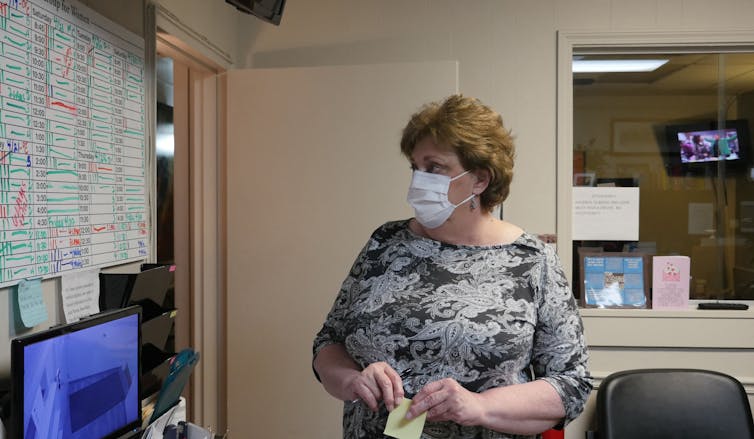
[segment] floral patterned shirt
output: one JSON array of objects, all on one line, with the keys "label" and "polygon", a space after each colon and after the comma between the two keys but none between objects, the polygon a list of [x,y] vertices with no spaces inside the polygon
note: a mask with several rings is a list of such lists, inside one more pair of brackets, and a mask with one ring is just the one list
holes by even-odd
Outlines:
[{"label": "floral patterned shirt", "polygon": [[[542,379],[551,384],[561,397],[566,414],[563,424],[580,415],[592,387],[587,368],[587,354],[580,315],[555,252],[527,232],[510,244],[483,246],[451,245],[415,235],[408,227],[408,220],[386,223],[375,231],[355,261],[323,326],[314,341],[314,356],[327,344],[338,343],[344,345],[351,357],[362,367],[381,361],[387,362],[399,373],[410,369],[411,373],[403,380],[406,396],[411,397],[429,382],[450,377],[470,391],[481,392],[496,387]],[[382,438],[388,412],[384,406],[375,414],[362,402],[346,402],[344,406],[343,437],[349,439]],[[490,439],[527,437],[496,432],[477,426],[463,426],[449,422],[427,422],[421,438]]]}]

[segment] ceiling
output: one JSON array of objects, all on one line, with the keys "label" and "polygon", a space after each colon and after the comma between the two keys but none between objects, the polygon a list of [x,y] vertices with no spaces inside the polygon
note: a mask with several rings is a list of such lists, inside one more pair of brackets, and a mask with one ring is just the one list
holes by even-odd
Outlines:
[{"label": "ceiling", "polygon": [[728,54],[622,55],[575,55],[574,59],[619,59],[656,58],[669,59],[669,62],[652,72],[636,73],[582,73],[574,74],[574,91],[581,95],[598,94],[648,94],[677,95],[716,94],[718,90],[718,72],[723,71],[725,92],[728,96],[754,90],[754,53],[730,53]]}]

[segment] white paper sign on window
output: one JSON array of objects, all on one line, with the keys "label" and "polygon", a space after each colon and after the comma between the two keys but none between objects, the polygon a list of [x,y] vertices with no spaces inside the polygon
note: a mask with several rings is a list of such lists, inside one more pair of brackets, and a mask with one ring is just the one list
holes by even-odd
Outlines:
[{"label": "white paper sign on window", "polygon": [[639,241],[639,188],[635,187],[573,187],[573,207],[572,240],[600,240]]},{"label": "white paper sign on window", "polygon": [[712,203],[688,203],[688,235],[711,235],[715,233],[714,216],[714,208]]}]

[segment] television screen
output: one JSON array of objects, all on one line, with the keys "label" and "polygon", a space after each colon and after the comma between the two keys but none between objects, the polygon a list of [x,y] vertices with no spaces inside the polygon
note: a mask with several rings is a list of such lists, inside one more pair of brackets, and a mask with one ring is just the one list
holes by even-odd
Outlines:
[{"label": "television screen", "polygon": [[22,438],[98,439],[117,437],[141,427],[141,404],[139,394],[140,332],[141,310],[138,306],[97,315],[85,320],[14,339],[11,344],[11,389],[12,397],[11,414],[13,437]]},{"label": "television screen", "polygon": [[729,170],[736,172],[746,169],[750,162],[751,150],[748,121],[742,119],[720,121],[703,121],[681,124],[666,125],[665,129],[666,135],[665,147],[661,147],[662,155],[668,174],[676,176],[681,175],[713,175],[721,170]]},{"label": "television screen", "polygon": [[682,163],[692,163],[725,160],[738,160],[741,156],[739,139],[740,141],[740,136],[736,127],[717,130],[687,131],[677,131],[678,149]]}]

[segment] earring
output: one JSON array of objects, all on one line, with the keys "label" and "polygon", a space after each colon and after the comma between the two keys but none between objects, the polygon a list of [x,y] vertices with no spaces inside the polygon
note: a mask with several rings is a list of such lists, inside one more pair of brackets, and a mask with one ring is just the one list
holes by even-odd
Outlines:
[{"label": "earring", "polygon": [[471,210],[475,210],[477,207],[476,199],[476,195],[474,195],[474,199],[473,197],[470,202],[470,206]]}]

